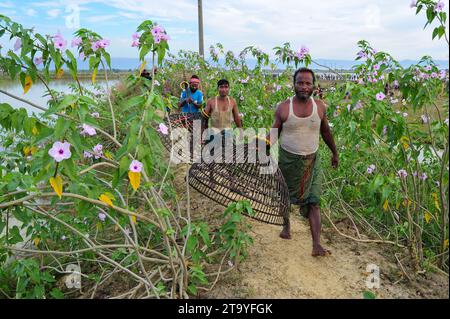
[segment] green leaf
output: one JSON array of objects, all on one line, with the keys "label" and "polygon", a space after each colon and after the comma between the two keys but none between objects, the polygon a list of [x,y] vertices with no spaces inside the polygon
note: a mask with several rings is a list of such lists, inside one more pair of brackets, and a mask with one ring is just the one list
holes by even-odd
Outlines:
[{"label": "green leaf", "polygon": [[53,288],[53,289],[50,293],[51,296],[56,299],[64,299],[64,294],[61,292],[62,291],[56,288]]},{"label": "green leaf", "polygon": [[363,294],[363,298],[366,299],[376,299],[376,295],[372,292],[368,291],[364,291]]}]

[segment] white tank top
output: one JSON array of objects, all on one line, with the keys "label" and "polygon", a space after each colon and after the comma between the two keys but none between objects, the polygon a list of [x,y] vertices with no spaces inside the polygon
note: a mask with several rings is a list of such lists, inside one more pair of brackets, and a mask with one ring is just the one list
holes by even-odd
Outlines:
[{"label": "white tank top", "polygon": [[308,155],[317,152],[319,145],[319,140],[321,121],[317,109],[316,101],[311,97],[313,108],[311,115],[303,118],[296,116],[293,111],[293,97],[290,98],[289,113],[287,120],[283,124],[280,139],[280,146],[285,150],[291,153],[299,155]]}]

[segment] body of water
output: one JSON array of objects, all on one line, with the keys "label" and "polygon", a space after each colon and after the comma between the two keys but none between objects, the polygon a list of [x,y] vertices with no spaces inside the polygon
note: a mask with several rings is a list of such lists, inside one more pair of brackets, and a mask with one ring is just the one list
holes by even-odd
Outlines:
[{"label": "body of water", "polygon": [[[51,97],[46,95],[47,91],[45,85],[40,82],[34,83],[26,94],[23,93],[23,88],[18,78],[14,81],[8,80],[0,80],[0,88],[5,91],[23,99],[27,100],[44,108],[48,108],[47,103]],[[42,112],[38,109],[33,107],[26,103],[20,101],[4,94],[0,92],[0,103],[7,103],[16,108],[25,108],[29,114]],[[60,79],[50,82],[49,87],[53,90],[70,94],[71,90],[69,85],[76,83],[70,79]],[[82,86],[91,91],[99,93],[103,91],[106,92],[106,80],[97,80],[95,87],[92,83],[90,79],[84,79],[79,81]],[[109,86],[111,87],[116,84],[119,80],[115,79],[108,82]]]}]

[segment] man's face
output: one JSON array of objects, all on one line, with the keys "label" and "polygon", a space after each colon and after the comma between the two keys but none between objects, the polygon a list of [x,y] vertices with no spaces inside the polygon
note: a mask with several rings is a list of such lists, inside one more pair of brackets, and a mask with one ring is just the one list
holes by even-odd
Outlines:
[{"label": "man's face", "polygon": [[193,92],[195,92],[198,88],[199,85],[198,82],[194,82],[190,81],[189,86],[190,84],[190,90]]},{"label": "man's face", "polygon": [[294,87],[295,93],[298,99],[304,101],[310,98],[313,93],[314,89],[313,78],[312,74],[308,72],[299,72],[296,77],[295,79],[295,83]]},{"label": "man's face", "polygon": [[229,85],[227,84],[223,84],[218,87],[219,91],[219,95],[222,97],[224,97],[228,96],[229,92]]}]

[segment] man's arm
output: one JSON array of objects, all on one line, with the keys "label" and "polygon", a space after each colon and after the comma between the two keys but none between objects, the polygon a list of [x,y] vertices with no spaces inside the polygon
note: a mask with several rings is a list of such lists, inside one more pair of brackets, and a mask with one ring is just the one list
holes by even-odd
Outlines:
[{"label": "man's arm", "polygon": [[233,108],[232,110],[234,121],[235,122],[237,127],[242,128],[242,123],[241,118],[240,118],[238,109],[236,101],[234,99],[232,100],[233,104]]},{"label": "man's arm", "polygon": [[328,121],[326,115],[325,105],[323,103],[319,102],[320,107],[323,113],[323,117],[322,117],[320,130],[322,138],[332,152],[332,167],[336,168],[338,165],[338,155],[336,147]]},{"label": "man's arm", "polygon": [[277,136],[272,137],[273,141],[271,141],[271,137],[270,130],[266,138],[266,140],[271,142],[272,145],[276,143],[281,133],[283,123],[281,114],[281,110],[282,104],[279,104],[277,107],[275,114],[275,119],[271,129],[276,129],[278,134],[277,135]]},{"label": "man's arm", "polygon": [[178,104],[178,108],[182,108],[187,102],[186,100],[187,100],[185,97],[185,92],[184,90],[181,94],[180,100],[179,100]]}]

